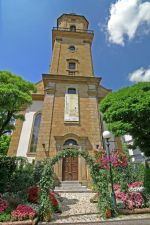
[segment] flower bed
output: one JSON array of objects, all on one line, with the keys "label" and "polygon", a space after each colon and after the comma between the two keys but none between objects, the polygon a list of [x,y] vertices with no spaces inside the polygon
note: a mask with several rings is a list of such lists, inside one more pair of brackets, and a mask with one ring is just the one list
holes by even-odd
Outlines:
[{"label": "flower bed", "polygon": [[[128,185],[128,191],[127,193],[123,192],[121,192],[121,188],[120,185],[116,184],[114,186],[115,194],[116,196],[117,206],[122,209],[127,209],[132,210],[136,208],[143,208],[144,206],[144,200],[141,192],[137,191],[139,189],[137,188],[142,188],[143,182],[141,181],[137,182],[136,182],[129,184]],[[134,191],[131,190],[134,188]]]},{"label": "flower bed", "polygon": [[[148,208],[145,204],[143,195],[142,191],[137,191],[139,188],[143,189],[143,181],[139,181],[129,184],[128,185],[128,192],[126,193],[121,191],[121,185],[117,184],[114,184],[114,188],[116,199],[117,206],[118,212],[125,215],[128,214],[135,214],[150,213],[150,208]],[[98,192],[90,201],[94,203],[98,201]],[[130,190],[134,189],[133,190],[133,191]]]},{"label": "flower bed", "polygon": [[29,219],[33,220],[35,218],[36,214],[37,214],[35,210],[33,210],[30,206],[22,205],[18,205],[16,209],[11,212],[11,218],[13,221],[17,221],[15,220],[20,221]]},{"label": "flower bed", "polygon": [[[34,186],[30,188],[29,187],[28,194],[28,201],[32,203],[37,203],[35,204],[39,203],[39,199],[40,191],[39,187]],[[52,203],[53,207],[53,209],[55,212],[60,211],[60,210],[61,198],[58,193],[54,192],[50,191],[52,192],[49,192],[49,197]]]},{"label": "flower bed", "polygon": [[[17,200],[13,197],[9,195],[5,194],[4,195],[0,194],[0,224],[7,225],[11,224],[15,225],[34,224],[35,219],[38,215],[39,209],[39,197],[40,191],[39,187],[34,186],[29,188],[26,194],[26,199],[25,203],[17,204],[19,203],[14,201]],[[54,212],[60,212],[60,208],[59,208],[61,201],[60,195],[54,192],[49,192],[49,197],[52,202]],[[12,203],[13,201],[13,205],[12,207]]]}]

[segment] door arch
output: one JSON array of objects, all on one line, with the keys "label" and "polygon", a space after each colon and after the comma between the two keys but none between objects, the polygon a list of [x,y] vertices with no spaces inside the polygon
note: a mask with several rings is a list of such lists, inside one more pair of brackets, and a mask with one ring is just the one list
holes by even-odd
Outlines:
[{"label": "door arch", "polygon": [[[62,166],[62,180],[65,181],[73,181],[78,180],[78,157],[74,157],[68,156],[63,159]],[[64,142],[64,146],[77,146],[78,144],[76,140],[72,139],[69,139]]]}]

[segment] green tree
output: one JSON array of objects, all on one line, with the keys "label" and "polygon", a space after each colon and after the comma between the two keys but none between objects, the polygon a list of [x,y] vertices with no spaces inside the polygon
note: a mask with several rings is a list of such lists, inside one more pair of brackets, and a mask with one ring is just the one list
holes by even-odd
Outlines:
[{"label": "green tree", "polygon": [[25,107],[26,107],[32,103],[32,100],[31,93],[35,91],[36,90],[34,84],[24,80],[20,77],[13,74],[7,71],[0,71],[0,137],[4,134],[11,131],[14,127],[13,121],[16,119],[24,119],[24,117],[20,112],[24,106]]},{"label": "green tree", "polygon": [[130,87],[124,88],[116,92],[108,94],[102,101],[100,105],[100,111],[104,114],[104,119],[108,125],[109,128],[115,136],[120,136],[125,134],[129,134],[133,137],[134,143],[133,147],[138,147],[144,152],[146,156],[150,156],[150,100],[150,82],[143,82],[134,85]]},{"label": "green tree", "polygon": [[0,155],[7,155],[7,153],[9,146],[11,138],[11,136],[7,135],[2,135],[0,138]]},{"label": "green tree", "polygon": [[148,193],[150,196],[150,164],[149,166],[148,162],[146,162],[145,167],[144,181],[144,185],[146,193]]}]

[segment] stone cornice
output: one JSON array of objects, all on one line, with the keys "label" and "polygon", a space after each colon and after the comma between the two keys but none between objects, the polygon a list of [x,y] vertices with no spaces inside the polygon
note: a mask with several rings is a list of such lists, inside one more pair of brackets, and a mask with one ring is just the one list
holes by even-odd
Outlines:
[{"label": "stone cornice", "polygon": [[101,79],[101,77],[97,77],[81,76],[73,76],[65,75],[49,74],[44,74],[42,75],[43,79],[43,82],[45,87],[47,86],[49,82],[56,83],[77,83],[82,84],[80,83],[89,84],[94,84],[98,87],[100,83]]}]

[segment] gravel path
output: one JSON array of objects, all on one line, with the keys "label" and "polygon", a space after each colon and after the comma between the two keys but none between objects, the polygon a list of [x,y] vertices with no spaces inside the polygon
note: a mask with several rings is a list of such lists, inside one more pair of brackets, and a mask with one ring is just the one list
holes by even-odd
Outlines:
[{"label": "gravel path", "polygon": [[[60,214],[55,214],[53,219],[51,222],[47,223],[38,223],[39,225],[44,224],[50,224],[48,225],[57,224],[76,224],[80,225],[85,224],[92,225],[90,224],[97,225],[101,225],[105,223],[105,225],[150,225],[150,214],[141,214],[126,216],[121,216],[113,219],[113,222],[112,220],[108,220],[104,222],[105,221],[101,219],[99,214],[97,214],[97,211],[96,204],[92,203],[90,203],[90,198],[91,198],[96,194],[94,193],[61,193],[62,199],[63,197],[62,208],[62,213]],[[148,219],[143,219],[146,218]],[[133,220],[136,219],[138,220]]]},{"label": "gravel path", "polygon": [[53,222],[60,223],[78,222],[83,221],[81,222],[99,221],[100,219],[98,216],[96,206],[96,204],[90,203],[90,198],[91,198],[96,194],[94,193],[61,193],[62,198],[63,196],[62,209],[62,213],[58,215],[57,213],[55,216]]}]

